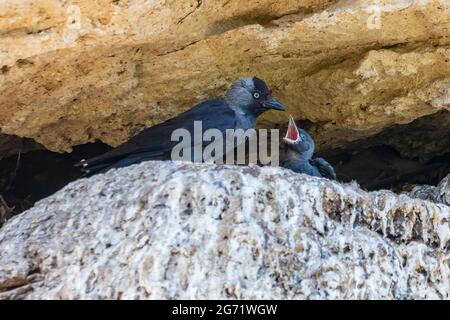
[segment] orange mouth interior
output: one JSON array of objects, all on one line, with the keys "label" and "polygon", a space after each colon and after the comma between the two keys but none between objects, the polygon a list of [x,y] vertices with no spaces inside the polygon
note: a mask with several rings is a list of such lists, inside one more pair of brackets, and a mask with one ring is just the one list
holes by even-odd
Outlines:
[{"label": "orange mouth interior", "polygon": [[292,117],[290,117],[287,132],[285,138],[291,141],[297,141],[299,138],[299,133],[296,125],[295,122]]}]

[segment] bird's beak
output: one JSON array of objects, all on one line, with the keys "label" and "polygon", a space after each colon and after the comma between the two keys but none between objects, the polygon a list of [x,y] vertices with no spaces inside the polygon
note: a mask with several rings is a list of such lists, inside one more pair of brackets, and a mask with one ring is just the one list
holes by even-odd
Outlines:
[{"label": "bird's beak", "polygon": [[272,109],[282,111],[286,110],[285,109],[284,105],[282,103],[272,96],[270,96],[263,102],[263,106],[268,109]]},{"label": "bird's beak", "polygon": [[287,143],[292,144],[300,141],[300,137],[298,129],[294,120],[292,116],[290,116],[289,121],[287,132],[285,138],[284,136],[284,141]]}]

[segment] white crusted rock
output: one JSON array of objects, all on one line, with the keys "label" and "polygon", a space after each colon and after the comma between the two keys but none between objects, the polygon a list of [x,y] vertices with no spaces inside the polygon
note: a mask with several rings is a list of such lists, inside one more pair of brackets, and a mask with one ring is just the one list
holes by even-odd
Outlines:
[{"label": "white crusted rock", "polygon": [[407,194],[411,197],[418,198],[424,200],[428,200],[433,202],[447,204],[445,205],[450,205],[450,173],[437,185],[439,186],[419,185],[414,187],[412,191]]},{"label": "white crusted rock", "polygon": [[447,249],[450,238],[449,207],[384,191],[368,193],[351,184],[344,185],[328,180],[296,174],[283,168],[238,167],[166,162],[148,162],[74,182],[52,196],[37,203],[35,207],[12,219],[0,230],[0,298],[38,299],[59,298],[71,299],[106,298],[136,299],[177,298],[309,299],[450,298],[450,257]]}]

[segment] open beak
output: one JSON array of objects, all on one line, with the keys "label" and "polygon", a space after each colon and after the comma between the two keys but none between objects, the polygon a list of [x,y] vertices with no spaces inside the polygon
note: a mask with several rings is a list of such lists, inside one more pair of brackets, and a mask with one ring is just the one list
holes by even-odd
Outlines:
[{"label": "open beak", "polygon": [[290,116],[289,121],[287,132],[285,138],[284,136],[284,141],[287,143],[291,144],[296,143],[300,141],[300,137],[298,129],[294,120],[292,116]]},{"label": "open beak", "polygon": [[285,109],[284,105],[282,103],[272,96],[270,96],[262,103],[264,107],[268,109],[272,109],[282,111],[286,110]]}]

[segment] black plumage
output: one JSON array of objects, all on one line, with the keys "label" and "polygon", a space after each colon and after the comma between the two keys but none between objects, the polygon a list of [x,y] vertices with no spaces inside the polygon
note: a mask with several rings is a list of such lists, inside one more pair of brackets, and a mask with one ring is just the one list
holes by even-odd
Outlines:
[{"label": "black plumage", "polygon": [[105,172],[113,168],[123,167],[149,160],[169,160],[172,149],[178,142],[170,140],[174,129],[185,129],[193,134],[194,128],[194,121],[201,121],[203,132],[209,129],[217,129],[224,133],[228,129],[242,129],[246,130],[255,127],[257,116],[270,109],[284,110],[283,105],[272,96],[264,81],[257,78],[244,78],[235,82],[223,97],[203,102],[195,106],[191,109],[173,118],[149,128],[145,129],[128,141],[107,153],[87,160],[83,160],[78,164],[86,174],[92,174],[100,172]]}]

